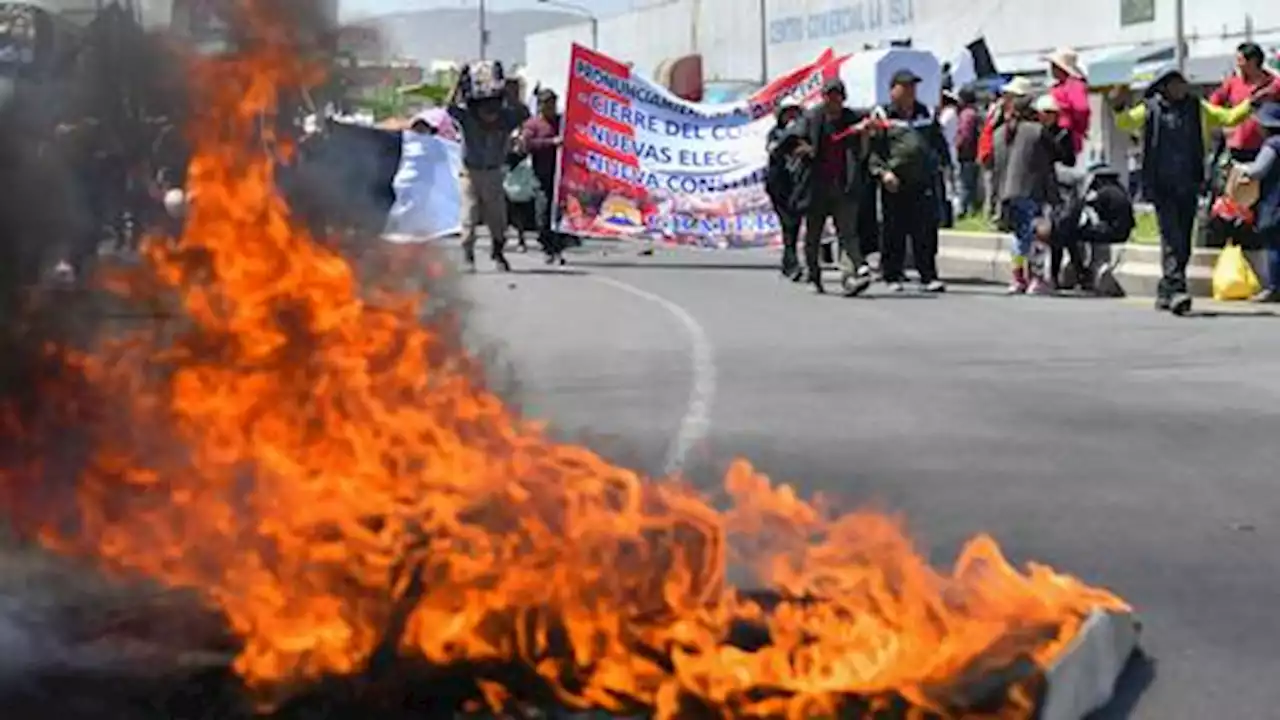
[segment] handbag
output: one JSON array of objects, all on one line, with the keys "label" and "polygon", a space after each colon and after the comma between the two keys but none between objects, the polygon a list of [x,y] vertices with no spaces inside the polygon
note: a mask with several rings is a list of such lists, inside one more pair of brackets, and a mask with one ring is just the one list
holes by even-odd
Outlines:
[{"label": "handbag", "polygon": [[534,200],[538,187],[537,180],[533,170],[531,157],[526,157],[507,173],[503,183],[503,188],[508,200],[514,203],[526,203]]}]

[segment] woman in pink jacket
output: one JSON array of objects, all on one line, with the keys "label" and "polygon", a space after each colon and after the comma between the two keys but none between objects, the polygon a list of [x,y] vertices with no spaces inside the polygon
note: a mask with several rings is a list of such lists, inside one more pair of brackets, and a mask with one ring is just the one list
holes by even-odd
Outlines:
[{"label": "woman in pink jacket", "polygon": [[1082,151],[1089,129],[1091,114],[1088,98],[1088,87],[1084,72],[1080,67],[1078,54],[1070,48],[1062,48],[1047,56],[1054,82],[1050,93],[1060,109],[1060,125],[1069,131],[1073,148],[1078,157]]}]

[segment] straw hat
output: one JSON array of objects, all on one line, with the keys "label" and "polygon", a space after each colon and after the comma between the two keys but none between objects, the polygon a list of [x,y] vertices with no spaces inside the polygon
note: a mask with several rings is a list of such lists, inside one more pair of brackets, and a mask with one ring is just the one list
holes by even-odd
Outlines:
[{"label": "straw hat", "polygon": [[1053,65],[1061,69],[1070,75],[1077,78],[1084,78],[1085,74],[1080,66],[1078,53],[1073,49],[1064,47],[1056,50],[1043,58]]},{"label": "straw hat", "polygon": [[1017,76],[1001,87],[1001,94],[1010,95],[1017,97],[1023,97],[1031,95],[1034,91],[1033,83],[1025,77],[1021,76]]}]

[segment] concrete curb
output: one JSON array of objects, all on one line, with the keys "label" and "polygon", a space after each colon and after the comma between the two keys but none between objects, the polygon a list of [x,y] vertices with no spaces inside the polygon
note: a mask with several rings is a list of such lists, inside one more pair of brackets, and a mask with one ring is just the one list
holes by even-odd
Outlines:
[{"label": "concrete curb", "polygon": [[[1007,283],[1011,277],[1011,259],[1012,237],[1008,234],[945,231],[941,234],[938,259],[939,271],[944,278],[980,280],[997,283]],[[1159,246],[1130,243],[1112,246],[1111,255],[1115,278],[1128,296],[1150,297],[1155,295],[1161,274],[1161,255]],[[1188,268],[1188,281],[1192,294],[1198,297],[1210,297],[1212,271],[1220,250],[1208,248],[1196,248]]]},{"label": "concrete curb", "polygon": [[1094,611],[1085,622],[1076,636],[1048,669],[1046,692],[1036,716],[1037,720],[1079,720],[1106,706],[1115,695],[1117,683],[1130,658],[1138,648],[1140,624],[1131,613]]}]

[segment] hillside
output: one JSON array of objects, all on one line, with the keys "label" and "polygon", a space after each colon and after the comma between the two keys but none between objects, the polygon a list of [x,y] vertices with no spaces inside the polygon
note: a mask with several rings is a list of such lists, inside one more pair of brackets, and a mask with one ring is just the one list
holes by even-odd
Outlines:
[{"label": "hillside", "polygon": [[[391,52],[424,62],[434,59],[469,60],[477,58],[479,53],[479,17],[474,9],[447,8],[390,14],[362,20],[359,24],[377,27],[382,34],[387,47]],[[490,35],[487,57],[508,62],[524,63],[525,37],[530,34],[583,21],[582,17],[571,13],[537,10],[490,12],[487,16]]]}]

